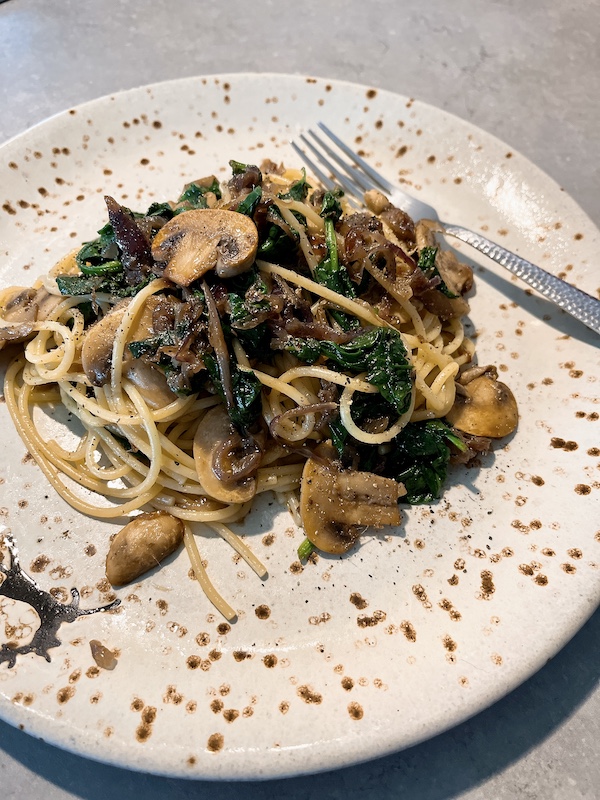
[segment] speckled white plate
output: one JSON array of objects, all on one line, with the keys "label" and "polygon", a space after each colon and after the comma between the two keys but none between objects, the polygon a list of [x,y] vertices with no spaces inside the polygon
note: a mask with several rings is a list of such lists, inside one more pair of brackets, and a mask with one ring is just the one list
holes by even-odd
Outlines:
[{"label": "speckled white plate", "polygon": [[[600,601],[598,338],[472,251],[462,250],[479,265],[471,315],[481,363],[495,363],[518,399],[522,417],[517,434],[477,469],[456,469],[442,501],[408,510],[401,531],[367,538],[347,558],[322,557],[301,569],[295,554],[302,536],[273,499],[262,502],[243,527],[245,537],[270,571],[263,583],[222,542],[208,539],[202,548],[212,577],[240,614],[235,626],[224,623],[188,576],[189,564],[183,551],[141,582],[119,591],[120,609],[63,623],[49,663],[32,652],[0,666],[0,717],[38,737],[96,759],[162,774],[220,779],[285,776],[346,765],[406,747],[458,723],[504,695],[545,663],[581,626]],[[357,146],[388,175],[438,207],[441,217],[482,231],[590,292],[598,292],[599,231],[554,182],[505,144],[447,113],[394,94],[340,82],[274,75],[228,75],[171,82],[111,96],[62,113],[4,145],[0,167],[1,284],[28,284],[74,245],[91,237],[104,220],[103,193],[108,193],[136,209],[175,195],[183,183],[212,171],[228,175],[228,159],[259,162],[264,157],[296,163],[287,141],[320,118]],[[68,600],[71,587],[80,589],[82,608],[93,608],[114,598],[104,579],[104,560],[112,525],[81,517],[55,496],[18,438],[2,406],[1,521],[18,545],[23,569],[60,600]],[[0,587],[0,643],[26,636],[35,618],[29,606],[4,597]],[[92,638],[120,653],[114,671],[99,669],[90,654]]]}]

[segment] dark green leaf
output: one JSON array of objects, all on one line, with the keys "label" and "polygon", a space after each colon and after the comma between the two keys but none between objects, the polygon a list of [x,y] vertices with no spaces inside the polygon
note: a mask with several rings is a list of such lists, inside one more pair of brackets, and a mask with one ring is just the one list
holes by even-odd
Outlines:
[{"label": "dark green leaf", "polygon": [[[440,496],[447,474],[452,445],[460,450],[466,449],[464,443],[442,419],[416,423],[410,423],[389,443],[389,447],[383,454],[377,446],[361,443],[351,437],[338,418],[329,423],[332,440],[344,464],[360,470],[372,472],[403,483],[408,493],[400,501],[412,504],[431,503]],[[373,419],[386,410],[371,408],[368,401],[363,403],[355,401],[352,407],[352,417],[361,428],[367,419]],[[356,394],[357,398],[372,396]]]},{"label": "dark green leaf", "polygon": [[429,503],[439,497],[447,475],[448,465],[451,453],[449,443],[456,444],[457,438],[447,424],[441,420],[432,420],[421,423],[408,424],[393,441],[385,468],[385,474],[404,484],[408,494],[401,500],[413,504]]},{"label": "dark green leaf", "polygon": [[256,186],[239,204],[236,210],[237,212],[245,215],[251,217],[262,196],[262,190],[261,186]]},{"label": "dark green leaf", "polygon": [[146,216],[157,216],[163,217],[168,220],[172,218],[174,214],[173,210],[170,204],[166,202],[162,203],[155,202],[151,204],[146,213]]},{"label": "dark green leaf", "polygon": [[76,262],[78,266],[82,271],[86,267],[96,267],[101,265],[106,262],[119,260],[120,254],[120,250],[116,242],[114,230],[111,224],[109,222],[98,231],[99,236],[95,240],[85,243],[76,255]]},{"label": "dark green leaf", "polygon": [[[325,235],[328,254],[315,268],[313,277],[317,282],[335,292],[349,298],[354,298],[356,293],[345,266],[339,263],[335,226],[333,218],[325,218]],[[354,317],[344,312],[337,310],[329,310],[331,315],[344,330],[348,330],[359,327],[359,321]]]},{"label": "dark green leaf", "polygon": [[256,358],[269,352],[270,331],[264,321],[252,327],[243,327],[260,311],[268,310],[270,306],[268,300],[249,301],[244,297],[234,293],[228,294],[230,310],[229,324],[235,330],[235,334],[239,339],[244,349],[250,358]]},{"label": "dark green leaf", "polygon": [[323,198],[320,215],[323,219],[332,220],[335,224],[342,216],[342,208],[338,198],[342,197],[344,193],[341,189],[333,191],[327,191]]},{"label": "dark green leaf", "polygon": [[58,276],[56,280],[59,290],[63,295],[76,296],[92,295],[98,293],[103,293],[118,297],[130,297],[134,295],[150,282],[151,277],[133,286],[127,285],[122,272],[113,276],[98,276],[70,275]]},{"label": "dark green leaf", "polygon": [[95,265],[88,263],[81,263],[80,268],[82,273],[87,276],[93,275],[98,276],[113,275],[123,272],[123,266],[121,261],[116,260],[114,261],[106,261]]},{"label": "dark green leaf", "polygon": [[[234,408],[229,410],[229,416],[234,425],[242,430],[247,430],[258,419],[261,409],[261,384],[252,371],[241,370],[234,362],[230,362],[234,401]],[[225,404],[225,395],[222,385],[220,373],[217,362],[213,355],[207,354],[204,359],[207,370],[218,394]]]},{"label": "dark green leaf", "polygon": [[154,355],[160,347],[168,346],[172,346],[176,344],[176,338],[172,330],[166,330],[154,336],[138,341],[130,342],[128,346],[130,351],[134,358],[140,358],[145,355]]},{"label": "dark green leaf", "polygon": [[308,363],[314,363],[319,356],[324,356],[340,369],[354,374],[366,372],[366,380],[376,386],[385,400],[390,403],[399,415],[405,413],[410,405],[412,390],[412,367],[408,360],[406,350],[400,334],[393,329],[380,327],[360,334],[348,343],[341,344],[313,339],[291,339],[286,348]]},{"label": "dark green leaf", "polygon": [[302,202],[306,199],[309,189],[313,187],[306,181],[306,172],[304,168],[302,168],[302,172],[303,178],[291,184],[288,192],[279,194],[279,199],[289,200],[293,200]]},{"label": "dark green leaf", "polygon": [[215,178],[209,186],[204,186],[197,183],[190,183],[181,195],[178,201],[175,214],[181,213],[188,210],[201,209],[208,207],[206,195],[211,192],[219,199],[221,196],[220,188],[218,182]]}]

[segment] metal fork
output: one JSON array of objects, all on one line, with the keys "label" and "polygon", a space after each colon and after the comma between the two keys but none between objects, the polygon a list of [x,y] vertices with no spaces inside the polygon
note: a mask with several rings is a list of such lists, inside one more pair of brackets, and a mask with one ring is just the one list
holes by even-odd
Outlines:
[{"label": "metal fork", "polygon": [[600,301],[476,232],[458,225],[441,222],[434,208],[408,194],[381,175],[341,140],[324,124],[319,121],[318,126],[326,135],[350,160],[346,160],[314,131],[308,130],[311,140],[303,134],[299,137],[305,147],[330,174],[325,173],[305,151],[293,141],[292,146],[313,173],[328,190],[340,186],[345,193],[362,205],[364,192],[374,188],[385,194],[392,204],[404,210],[415,220],[427,219],[436,221],[442,231],[467,243],[506,268],[552,302],[596,332],[600,334]]}]

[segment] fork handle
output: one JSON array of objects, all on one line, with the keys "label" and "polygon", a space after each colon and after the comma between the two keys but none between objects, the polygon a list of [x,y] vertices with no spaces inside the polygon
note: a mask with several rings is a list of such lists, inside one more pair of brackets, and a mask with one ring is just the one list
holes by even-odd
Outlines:
[{"label": "fork handle", "polygon": [[445,232],[467,243],[504,267],[538,291],[541,295],[550,300],[594,331],[600,334],[600,300],[597,299],[483,236],[461,226],[441,223]]}]

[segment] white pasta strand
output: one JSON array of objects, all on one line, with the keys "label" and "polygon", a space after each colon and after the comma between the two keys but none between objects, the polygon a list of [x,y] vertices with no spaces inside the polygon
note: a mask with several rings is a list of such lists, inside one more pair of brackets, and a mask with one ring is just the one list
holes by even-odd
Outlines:
[{"label": "white pasta strand", "polygon": [[215,606],[224,617],[230,621],[234,620],[236,616],[236,612],[217,591],[210,580],[202,563],[202,559],[193,535],[188,525],[184,525],[184,543],[196,578],[209,601]]}]

